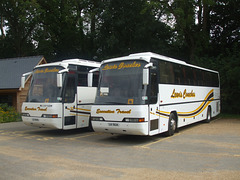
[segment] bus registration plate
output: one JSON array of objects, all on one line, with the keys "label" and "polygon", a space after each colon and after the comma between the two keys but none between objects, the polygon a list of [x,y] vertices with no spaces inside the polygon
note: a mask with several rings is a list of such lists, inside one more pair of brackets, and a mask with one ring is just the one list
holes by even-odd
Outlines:
[{"label": "bus registration plate", "polygon": [[119,126],[119,124],[117,123],[108,123],[109,126]]}]

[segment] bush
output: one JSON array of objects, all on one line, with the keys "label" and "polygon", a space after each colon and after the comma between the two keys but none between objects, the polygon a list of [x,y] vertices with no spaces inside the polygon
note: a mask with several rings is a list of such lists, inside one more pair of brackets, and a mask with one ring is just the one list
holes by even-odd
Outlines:
[{"label": "bush", "polygon": [[15,111],[17,110],[14,109],[14,107],[9,106],[6,104],[0,104],[0,123],[8,122],[12,122],[21,121],[21,115]]}]

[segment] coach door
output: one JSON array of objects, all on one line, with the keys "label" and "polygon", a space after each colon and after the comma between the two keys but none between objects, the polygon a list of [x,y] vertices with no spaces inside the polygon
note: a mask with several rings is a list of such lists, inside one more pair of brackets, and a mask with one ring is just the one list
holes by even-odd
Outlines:
[{"label": "coach door", "polygon": [[76,103],[76,88],[77,84],[76,77],[77,77],[75,73],[74,72],[72,73],[68,73],[64,83],[63,100],[63,129],[71,129],[76,128],[77,124],[76,125],[77,120],[76,111],[77,104]]},{"label": "coach door", "polygon": [[158,62],[155,60],[151,60],[152,63],[153,61],[153,66],[150,70],[150,82],[148,90],[149,102],[149,135],[154,135],[159,133],[159,125],[160,125],[159,121],[159,117],[156,112],[157,112],[159,107],[158,102],[158,91],[159,93],[158,86],[158,66]]}]

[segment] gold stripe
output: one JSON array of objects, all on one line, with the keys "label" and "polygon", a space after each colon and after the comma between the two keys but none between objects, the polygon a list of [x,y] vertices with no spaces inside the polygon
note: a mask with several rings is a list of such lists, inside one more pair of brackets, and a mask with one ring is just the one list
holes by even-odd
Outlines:
[{"label": "gold stripe", "polygon": [[[198,115],[204,110],[206,109],[206,108],[214,98],[209,99],[209,102],[206,103],[205,106],[201,111],[194,115],[190,116],[183,116],[181,117],[189,118],[194,117]],[[188,112],[176,112],[181,115],[182,114],[190,114],[195,112],[199,110],[203,106],[205,102],[203,102],[202,102],[200,106],[196,109],[192,111]],[[157,110],[157,112],[164,113],[162,114],[170,115],[170,112],[162,111]],[[209,96],[213,91],[213,88],[206,96],[204,100],[205,101],[206,101]],[[165,117],[162,115],[160,115],[160,117]]]},{"label": "gold stripe", "polygon": [[78,116],[89,117],[91,115],[82,115],[70,113],[70,115],[74,116]]},{"label": "gold stripe", "polygon": [[[192,111],[188,112],[178,112],[178,114],[184,114],[189,113],[187,114],[193,113],[197,111],[203,106],[205,102],[203,102],[202,102],[200,106],[196,109]],[[205,101],[206,101],[206,100],[213,91],[213,88],[206,96],[204,100]],[[205,109],[205,108],[204,107],[204,109]]]},{"label": "gold stripe", "polygon": [[[201,113],[203,112],[201,111],[204,111],[208,106],[211,102],[209,101],[210,102],[206,103],[205,107],[198,113],[192,116],[183,116],[181,117],[189,118],[197,116]],[[212,99],[214,98],[210,99],[210,100],[214,100]]]},{"label": "gold stripe", "polygon": [[74,108],[78,110],[89,111],[90,112],[92,110],[88,109],[76,108]]}]

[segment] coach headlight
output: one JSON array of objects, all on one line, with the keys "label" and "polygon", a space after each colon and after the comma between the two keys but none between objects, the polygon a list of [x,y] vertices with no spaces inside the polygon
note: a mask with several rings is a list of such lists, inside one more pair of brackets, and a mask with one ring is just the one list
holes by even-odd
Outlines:
[{"label": "coach headlight", "polygon": [[56,114],[42,114],[42,117],[45,118],[58,118],[58,115]]},{"label": "coach headlight", "polygon": [[104,121],[104,118],[102,117],[91,117],[91,121]]},{"label": "coach headlight", "polygon": [[144,118],[124,118],[123,122],[144,122]]}]

